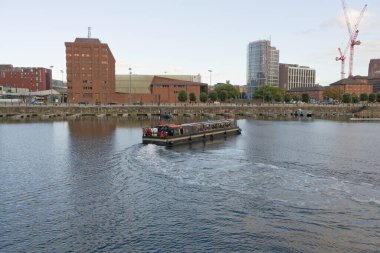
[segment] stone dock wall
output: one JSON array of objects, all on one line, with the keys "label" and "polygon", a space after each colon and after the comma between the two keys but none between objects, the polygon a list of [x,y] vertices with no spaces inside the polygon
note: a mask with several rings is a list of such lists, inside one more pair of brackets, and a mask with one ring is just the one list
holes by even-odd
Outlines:
[{"label": "stone dock wall", "polygon": [[380,119],[380,104],[368,105],[310,105],[306,104],[298,105],[273,104],[255,105],[237,105],[233,104],[225,105],[185,105],[161,105],[125,106],[70,106],[64,105],[50,106],[46,105],[32,106],[0,106],[0,120],[11,120],[36,119],[44,120],[57,118],[64,119],[72,119],[84,117],[95,117],[99,118],[106,117],[123,117],[127,118],[152,117],[157,117],[165,115],[169,115],[172,117],[213,117],[248,118],[273,119],[285,119],[294,117],[294,112],[298,111],[311,112],[313,118],[340,119],[348,119],[352,118],[367,119]]}]

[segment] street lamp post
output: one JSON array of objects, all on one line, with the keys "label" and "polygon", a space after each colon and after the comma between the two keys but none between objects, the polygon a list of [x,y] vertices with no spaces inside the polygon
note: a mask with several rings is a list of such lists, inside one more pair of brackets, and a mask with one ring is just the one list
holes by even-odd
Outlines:
[{"label": "street lamp post", "polygon": [[62,83],[62,87],[64,83],[63,80],[63,75],[64,71],[62,70],[60,70],[61,74]]},{"label": "street lamp post", "polygon": [[[60,70],[61,74],[62,82],[62,88],[64,85],[63,77],[64,71],[62,70]],[[60,99],[60,103],[64,102],[63,101],[63,98],[61,94]]]},{"label": "street lamp post", "polygon": [[131,81],[132,69],[130,66],[129,71],[130,78],[129,82],[130,80],[129,85],[129,104],[131,104]]},{"label": "street lamp post", "polygon": [[52,102],[52,93],[53,79],[53,70],[54,66],[52,64],[50,67],[51,71],[51,75],[50,90],[50,99]]},{"label": "street lamp post", "polygon": [[208,70],[210,73],[210,87],[212,83],[211,80],[212,82],[211,76],[212,78],[212,70]]}]

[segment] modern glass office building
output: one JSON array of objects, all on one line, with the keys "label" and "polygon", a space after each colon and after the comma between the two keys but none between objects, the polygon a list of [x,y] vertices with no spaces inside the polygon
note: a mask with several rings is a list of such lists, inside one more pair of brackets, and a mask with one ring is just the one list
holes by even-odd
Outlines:
[{"label": "modern glass office building", "polygon": [[267,40],[260,40],[249,43],[247,53],[247,90],[248,94],[252,94],[260,87],[265,85],[279,87],[279,52],[276,48],[271,46],[271,42]]}]

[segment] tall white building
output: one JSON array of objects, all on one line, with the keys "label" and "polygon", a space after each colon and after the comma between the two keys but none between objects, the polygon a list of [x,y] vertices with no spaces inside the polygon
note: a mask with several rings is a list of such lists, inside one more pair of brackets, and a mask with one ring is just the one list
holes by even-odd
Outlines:
[{"label": "tall white building", "polygon": [[247,53],[247,90],[248,94],[252,94],[259,88],[265,85],[277,87],[279,86],[279,52],[276,48],[271,46],[271,42],[268,40],[260,40],[249,43]]},{"label": "tall white building", "polygon": [[279,87],[285,90],[290,90],[296,88],[302,88],[313,87],[316,85],[315,82],[315,77],[316,73],[315,69],[305,66],[301,66],[294,64],[283,64],[281,63],[279,68],[280,72],[279,77]]}]

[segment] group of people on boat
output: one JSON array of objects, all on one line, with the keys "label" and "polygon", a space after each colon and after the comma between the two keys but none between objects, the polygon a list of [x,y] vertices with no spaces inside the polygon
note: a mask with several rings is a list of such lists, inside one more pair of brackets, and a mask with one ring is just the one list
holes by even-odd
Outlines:
[{"label": "group of people on boat", "polygon": [[164,138],[168,136],[174,136],[174,130],[169,128],[165,126],[160,126],[156,127],[150,128],[145,128],[144,131],[144,136],[150,136]]},{"label": "group of people on boat", "polygon": [[192,123],[182,124],[183,125],[169,124],[161,125],[149,128],[143,128],[143,137],[155,137],[164,138],[172,136],[178,136],[186,134],[191,134],[195,133],[211,131],[219,129],[226,129],[232,127],[237,126],[236,120],[217,120],[211,121]]}]

